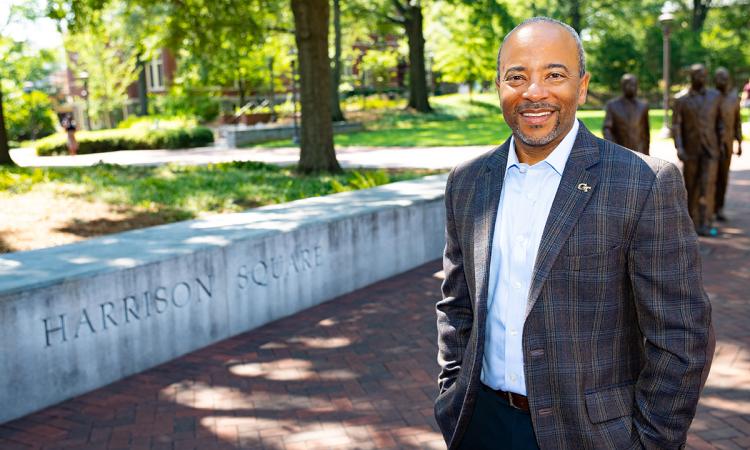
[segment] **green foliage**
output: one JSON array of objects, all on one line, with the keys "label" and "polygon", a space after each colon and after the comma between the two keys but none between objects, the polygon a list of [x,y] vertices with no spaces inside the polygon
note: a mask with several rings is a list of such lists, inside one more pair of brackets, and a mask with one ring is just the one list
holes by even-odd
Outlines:
[{"label": "green foliage", "polygon": [[32,91],[28,93],[19,93],[5,97],[4,114],[9,138],[17,141],[40,138],[54,133],[57,119],[53,111],[53,105],[48,95],[39,91]]},{"label": "green foliage", "polygon": [[355,190],[367,189],[386,184],[391,182],[389,174],[384,170],[381,169],[372,171],[362,172],[356,170],[351,173],[345,182],[335,179],[331,179],[331,186],[335,192],[343,192]]},{"label": "green foliage", "polygon": [[21,193],[29,191],[34,185],[49,182],[59,178],[59,174],[55,172],[39,168],[26,168],[22,169],[18,168],[12,169],[4,168],[0,168],[0,192]]},{"label": "green foliage", "polygon": [[79,72],[74,75],[80,78],[84,71],[89,75],[85,84],[88,91],[88,111],[94,121],[107,128],[112,128],[112,112],[121,106],[127,97],[126,88],[137,79],[137,64],[139,49],[137,45],[131,38],[123,10],[123,4],[118,3],[100,11],[92,12],[86,23],[81,25],[76,32],[65,36],[65,47],[70,53],[69,57],[73,60],[71,65]]},{"label": "green foliage", "polygon": [[435,56],[433,70],[438,73],[438,77],[441,81],[453,83],[467,83],[471,87],[475,82],[489,84],[495,77],[497,55],[499,39],[513,27],[513,20],[504,5],[492,0],[470,1],[435,2],[429,11],[428,34],[431,38],[429,45]]},{"label": "green foliage", "polygon": [[[402,171],[392,172],[361,170],[358,177],[349,171],[336,175],[301,175],[290,169],[257,162],[233,162],[202,166],[189,166],[171,165],[151,167],[103,165],[81,168],[0,168],[0,193],[22,193],[34,189],[50,190],[61,195],[74,195],[93,200],[101,200],[137,211],[168,212],[168,220],[182,220],[208,213],[235,212],[258,206],[292,201],[298,199],[331,194],[337,192],[333,186],[337,183],[348,190],[415,178],[441,171]],[[370,180],[364,183],[356,179]]]},{"label": "green foliage", "polygon": [[[0,35],[0,89],[2,101],[0,108],[4,113],[5,129],[0,131],[0,139],[13,141],[13,145],[17,145],[17,141],[47,135],[54,131],[54,125],[57,121],[52,112],[51,103],[46,94],[39,90],[50,91],[48,77],[56,68],[54,52],[47,50],[35,50],[23,42],[18,42]],[[5,142],[1,142],[0,148],[5,149]],[[9,158],[3,154],[2,159]]]},{"label": "green foliage", "polygon": [[167,96],[156,96],[151,99],[149,103],[152,110],[161,114],[168,116],[174,116],[195,117],[202,122],[209,122],[218,117],[220,110],[219,100],[214,96],[203,92],[197,91],[187,88],[183,85],[173,85]]},{"label": "green foliage", "polygon": [[389,83],[394,73],[394,69],[397,65],[400,56],[398,51],[387,47],[382,49],[369,49],[362,59],[361,66],[367,73],[370,79],[369,84],[373,85],[379,91],[385,88]]},{"label": "green foliage", "polygon": [[[159,149],[176,149],[190,147],[203,146],[213,142],[213,132],[209,129],[201,126],[190,128],[162,128],[154,129],[146,127],[135,127],[127,129],[113,129],[75,133],[79,144],[78,154],[86,154],[122,150]],[[61,133],[47,137],[36,142],[35,147],[38,155],[43,156],[58,154],[67,154],[67,136]]]}]

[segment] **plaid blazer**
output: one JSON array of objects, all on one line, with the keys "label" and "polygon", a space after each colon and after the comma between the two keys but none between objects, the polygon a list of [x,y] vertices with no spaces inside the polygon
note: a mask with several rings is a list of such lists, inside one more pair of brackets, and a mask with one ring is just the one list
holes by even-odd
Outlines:
[{"label": "plaid blazer", "polygon": [[[540,449],[675,449],[683,446],[713,354],[714,339],[710,322],[710,305],[703,288],[696,235],[686,207],[686,195],[681,175],[673,164],[636,153],[593,135],[581,124],[543,232],[530,289],[523,332],[524,369],[533,425]],[[509,140],[493,151],[458,166],[449,175],[446,190],[446,244],[443,261],[445,277],[442,287],[443,299],[437,303],[439,394],[435,402],[435,416],[450,450],[457,447],[469,422],[480,380],[485,334],[490,250],[509,149]]]}]

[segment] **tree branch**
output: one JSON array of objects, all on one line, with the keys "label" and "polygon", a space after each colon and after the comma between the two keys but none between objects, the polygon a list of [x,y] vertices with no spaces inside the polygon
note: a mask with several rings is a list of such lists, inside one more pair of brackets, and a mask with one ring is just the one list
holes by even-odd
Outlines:
[{"label": "tree branch", "polygon": [[403,17],[404,16],[406,15],[406,6],[402,4],[399,0],[392,0],[391,2]]},{"label": "tree branch", "polygon": [[268,31],[272,31],[290,34],[294,35],[293,34],[295,33],[293,29],[284,28],[284,27],[271,26],[271,27],[264,28]]},{"label": "tree branch", "polygon": [[359,5],[354,4],[349,6],[350,10],[357,11],[363,14],[368,14],[380,17],[390,22],[400,25],[404,25],[406,21],[404,18],[398,18],[390,15],[381,11],[366,8]]}]

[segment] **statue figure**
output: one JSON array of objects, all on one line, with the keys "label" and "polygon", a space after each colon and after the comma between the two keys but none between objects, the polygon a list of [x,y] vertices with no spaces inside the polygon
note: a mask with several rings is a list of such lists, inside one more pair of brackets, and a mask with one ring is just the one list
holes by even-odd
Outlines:
[{"label": "statue figure", "polygon": [[720,221],[726,221],[723,209],[729,174],[730,163],[732,158],[734,140],[738,141],[737,155],[741,156],[742,135],[739,98],[736,90],[731,89],[729,73],[726,68],[721,67],[715,71],[714,83],[721,96],[721,117],[724,125],[720,140],[721,147],[715,200],[716,218]]},{"label": "statue figure", "polygon": [[720,112],[721,96],[717,90],[706,87],[707,71],[703,64],[695,64],[690,67],[690,79],[691,85],[688,91],[675,99],[673,110],[673,136],[679,159],[683,162],[683,175],[687,192],[689,212],[699,235],[706,236],[717,235],[716,230],[713,226],[715,191],[720,153],[719,137],[722,133],[723,125]]},{"label": "statue figure", "polygon": [[622,95],[608,102],[605,108],[606,112],[603,127],[604,138],[630,149],[648,155],[649,153],[650,129],[647,103],[636,98],[637,90],[637,79],[634,75],[627,73],[621,77]]}]

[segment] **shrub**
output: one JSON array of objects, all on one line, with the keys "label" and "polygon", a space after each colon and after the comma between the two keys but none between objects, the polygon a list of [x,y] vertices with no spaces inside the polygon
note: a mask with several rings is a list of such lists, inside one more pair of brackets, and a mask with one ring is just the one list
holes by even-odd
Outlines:
[{"label": "shrub", "polygon": [[[135,127],[127,129],[114,129],[75,133],[79,144],[78,154],[87,154],[121,150],[160,149],[174,149],[190,147],[203,146],[213,142],[213,134],[211,130],[205,127],[181,128],[165,128],[153,129],[146,127]],[[63,134],[57,134],[40,140],[35,143],[37,154],[41,156],[46,156],[58,154],[67,154],[67,136]]]},{"label": "shrub", "polygon": [[48,95],[40,91],[31,91],[31,92],[5,98],[4,111],[9,140],[20,141],[35,138],[41,138],[50,135],[55,132],[55,126],[57,119],[53,111],[53,105]]},{"label": "shrub", "polygon": [[155,97],[150,100],[150,109],[161,114],[176,116],[192,116],[197,118],[203,123],[212,121],[217,118],[220,112],[220,102],[216,97],[192,90],[179,86],[173,86],[168,95]]}]

